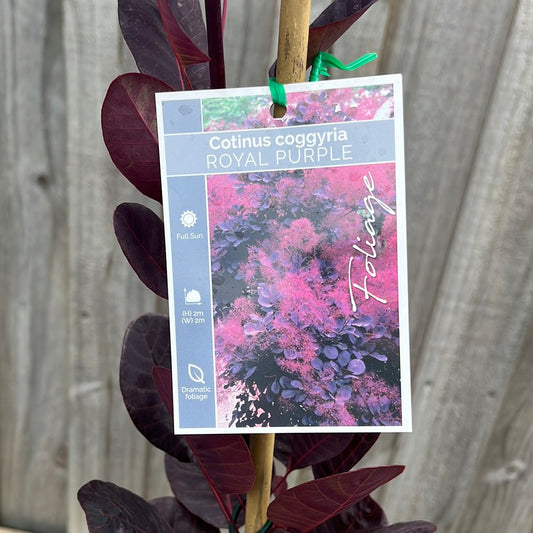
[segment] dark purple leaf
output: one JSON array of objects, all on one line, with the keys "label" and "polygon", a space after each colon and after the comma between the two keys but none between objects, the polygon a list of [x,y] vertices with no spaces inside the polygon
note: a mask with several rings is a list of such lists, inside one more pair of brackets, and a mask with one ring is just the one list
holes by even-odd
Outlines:
[{"label": "dark purple leaf", "polygon": [[[201,63],[208,62],[209,58],[195,43],[193,39],[205,33],[205,28],[197,0],[185,0],[174,7],[175,13],[171,7],[169,0],[156,0],[161,17],[162,22],[170,44],[182,73],[185,83],[188,89],[192,89],[193,87],[185,71],[187,67]],[[185,23],[189,24],[186,29],[181,26]],[[187,31],[195,34],[189,36]]]},{"label": "dark purple leaf", "polygon": [[323,361],[321,359],[317,358],[316,358],[311,361],[311,366],[317,370],[319,371],[323,369],[324,365]]},{"label": "dark purple leaf", "polygon": [[286,389],[281,392],[281,396],[286,399],[289,399],[295,397],[297,393],[295,390],[291,389]]},{"label": "dark purple leaf", "polygon": [[115,165],[126,178],[141,192],[149,197],[161,202],[161,187],[156,118],[155,93],[172,91],[172,87],[152,77],[143,74],[132,73],[119,76],[111,83],[104,100],[101,113],[101,119],[104,142]]},{"label": "dark purple leaf", "polygon": [[165,469],[172,491],[176,497],[190,512],[199,517],[206,522],[216,527],[227,527],[228,523],[228,516],[229,511],[224,512],[219,505],[212,490],[211,489],[207,480],[198,464],[190,462],[183,462],[167,454],[165,457]]},{"label": "dark purple leaf", "polygon": [[122,531],[144,533],[148,531],[152,533],[172,533],[170,526],[160,517],[149,503],[139,496],[112,483],[94,480],[81,487],[78,493],[78,499],[86,515],[89,532],[116,531]]},{"label": "dark purple leaf", "polygon": [[336,347],[330,345],[326,345],[323,349],[324,354],[328,359],[333,360],[337,358],[338,356],[338,351]]},{"label": "dark purple leaf", "polygon": [[[326,51],[347,31],[349,27],[361,17],[369,7],[378,0],[335,0],[320,14],[310,26],[308,46],[307,67],[311,66],[314,59],[320,51]],[[269,74],[272,78],[275,72],[275,64],[270,69]],[[345,58],[346,63],[356,58]]]},{"label": "dark purple leaf", "polygon": [[[187,35],[198,49],[205,54],[208,54],[207,34],[202,11],[199,0],[189,0],[176,2],[172,0],[169,3],[174,18],[179,24],[184,33]],[[209,58],[208,61],[197,62],[186,67],[186,72],[193,89],[207,89],[211,88],[209,67],[210,63]]]},{"label": "dark purple leaf", "polygon": [[[371,533],[432,533],[437,530],[437,526],[435,524],[424,521],[412,521],[410,522],[406,522],[398,523],[388,526],[371,530]],[[366,533],[365,531],[355,532],[356,533]]]},{"label": "dark purple leaf", "polygon": [[276,497],[278,496],[287,490],[288,486],[287,482],[285,477],[281,476],[273,476],[272,481],[271,488],[272,486],[272,492]]},{"label": "dark purple leaf", "polygon": [[372,316],[366,315],[361,315],[360,317],[359,315],[355,321],[355,325],[358,326],[366,328],[372,325],[373,324],[373,320]]},{"label": "dark purple leaf", "polygon": [[253,336],[258,334],[264,331],[264,327],[262,324],[255,322],[249,322],[245,324],[244,323],[243,330],[246,335]]},{"label": "dark purple leaf", "polygon": [[270,504],[268,510],[268,518],[277,525],[283,527],[293,527],[303,531],[308,531],[352,506],[363,499],[380,486],[386,483],[400,474],[405,468],[400,465],[366,468],[356,471],[339,474],[308,482],[288,490]]},{"label": "dark purple leaf", "polygon": [[294,434],[292,439],[291,458],[289,466],[290,471],[322,462],[335,456],[342,452],[352,440],[352,435],[336,433],[331,434],[321,433],[316,434],[310,433],[308,434]]},{"label": "dark purple leaf", "polygon": [[181,88],[182,80],[179,74],[179,67],[163,26],[156,0],[118,0],[118,10],[119,22],[124,39],[130,50],[141,73],[157,78],[177,90]]},{"label": "dark purple leaf", "polygon": [[169,413],[173,416],[173,405],[172,382],[172,373],[170,369],[159,366],[154,366],[152,369],[152,378],[157,390]]},{"label": "dark purple leaf", "polygon": [[291,456],[292,442],[293,435],[291,434],[277,433],[275,437],[274,456],[286,466],[288,463]]},{"label": "dark purple leaf", "polygon": [[156,294],[164,298],[168,298],[164,228],[163,221],[152,211],[146,206],[135,203],[122,203],[116,209],[113,216],[114,231],[123,253],[141,281]]},{"label": "dark purple leaf", "polygon": [[146,314],[139,317],[130,323],[126,331],[123,343],[119,374],[121,390],[126,408],[135,426],[153,445],[176,457],[182,456],[184,444],[173,432],[172,418],[159,393],[152,377],[152,370],[154,366],[170,369],[170,343],[169,322],[167,317],[154,314]]},{"label": "dark purple leaf", "polygon": [[360,531],[361,533],[372,531],[376,528],[382,527],[387,525],[386,517],[383,510],[378,503],[373,500],[369,495],[367,497],[334,517],[313,529],[312,533],[339,533]]},{"label": "dark purple leaf", "polygon": [[[314,59],[319,52],[328,50],[348,29],[351,25],[359,19],[371,5],[377,2],[377,0],[335,0],[317,17],[310,27],[308,49],[307,66],[311,65]],[[345,61],[351,61],[354,60],[350,58]]]},{"label": "dark purple leaf", "polygon": [[365,372],[366,368],[364,362],[360,359],[352,359],[348,365],[347,367],[348,371],[355,375],[359,375]]},{"label": "dark purple leaf", "polygon": [[224,495],[246,493],[251,489],[255,480],[255,472],[249,449],[243,437],[239,435],[204,435],[200,436],[187,436],[186,440],[198,463],[201,467],[213,489]]},{"label": "dark purple leaf", "polygon": [[191,512],[174,497],[163,497],[148,501],[156,510],[161,518],[167,522],[175,533],[219,533],[219,529],[205,522]]},{"label": "dark purple leaf", "polygon": [[351,386],[346,385],[341,387],[337,390],[336,397],[337,401],[339,401],[346,402],[350,400],[353,391]]},{"label": "dark purple leaf", "polygon": [[337,455],[320,463],[313,465],[314,478],[323,478],[331,475],[349,471],[352,468],[357,464],[373,445],[377,440],[380,434],[378,433],[360,434],[352,435],[350,444],[347,446]]},{"label": "dark purple leaf", "polygon": [[[184,89],[183,78],[180,72],[180,68],[164,27],[156,0],[119,0],[118,5],[119,21],[123,36],[135,60],[140,72],[157,78],[177,90]],[[207,39],[201,11],[198,0],[189,0],[185,2],[172,2],[170,6],[175,20],[180,20],[180,25],[186,35],[190,36],[195,46],[204,52],[207,48]],[[209,70],[207,64],[192,64],[185,69],[193,89],[202,89],[209,88]]]},{"label": "dark purple leaf", "polygon": [[174,497],[163,497],[152,500],[149,503],[155,508],[158,513],[170,526],[175,533],[219,533],[220,529],[209,524],[197,516],[193,514]]}]

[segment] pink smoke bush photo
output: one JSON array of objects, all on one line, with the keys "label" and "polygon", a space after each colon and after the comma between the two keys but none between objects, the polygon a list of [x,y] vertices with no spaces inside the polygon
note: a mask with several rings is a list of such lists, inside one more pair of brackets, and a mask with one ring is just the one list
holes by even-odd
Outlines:
[{"label": "pink smoke bush photo", "polygon": [[[397,240],[395,163],[376,164],[216,175],[208,176],[208,187],[219,421],[220,427],[361,426],[401,426]],[[291,94],[283,125],[391,118],[393,111],[391,86]],[[224,109],[207,107],[203,118],[210,130],[272,126],[273,119],[263,111],[251,112],[257,101],[243,99],[241,116],[236,110],[237,100],[231,107],[232,122],[224,121]]]},{"label": "pink smoke bush photo", "polygon": [[[208,176],[209,208],[219,421],[220,427],[361,426],[401,426],[397,239],[395,163],[376,164],[216,175]],[[228,111],[205,102],[204,122],[207,130],[220,130],[392,118],[392,86],[375,87],[289,94],[288,111],[282,121],[274,121],[259,97],[235,99]]]}]

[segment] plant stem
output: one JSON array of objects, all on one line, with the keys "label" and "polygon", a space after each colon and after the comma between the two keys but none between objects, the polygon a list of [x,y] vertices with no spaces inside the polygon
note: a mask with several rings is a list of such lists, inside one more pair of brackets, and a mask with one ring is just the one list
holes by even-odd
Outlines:
[{"label": "plant stem", "polygon": [[206,24],[208,44],[208,53],[210,57],[209,67],[211,83],[211,89],[226,88],[223,40],[223,34],[222,19],[221,4],[220,0],[205,0]]},{"label": "plant stem", "polygon": [[[281,0],[276,78],[279,84],[297,83],[305,80],[309,25],[311,0]],[[251,453],[256,473],[256,481],[247,496],[245,526],[245,533],[257,533],[263,526],[267,519],[267,510],[270,498],[273,457],[275,434],[258,434],[251,436]],[[274,117],[282,117],[285,113],[285,109],[279,106],[274,107]]]},{"label": "plant stem", "polygon": [[246,506],[245,529],[245,533],[257,533],[267,520],[267,508],[269,503],[270,497],[273,457],[275,434],[258,434],[250,436],[250,444],[251,454],[255,469],[256,477],[255,483],[247,496]]}]

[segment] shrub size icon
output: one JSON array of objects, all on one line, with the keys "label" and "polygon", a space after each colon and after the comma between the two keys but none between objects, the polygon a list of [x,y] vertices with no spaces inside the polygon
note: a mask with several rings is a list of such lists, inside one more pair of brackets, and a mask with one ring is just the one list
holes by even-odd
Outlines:
[{"label": "shrub size icon", "polygon": [[185,303],[187,305],[201,305],[201,297],[200,293],[196,290],[192,289],[194,290],[187,291],[187,289],[184,289],[184,293]]}]

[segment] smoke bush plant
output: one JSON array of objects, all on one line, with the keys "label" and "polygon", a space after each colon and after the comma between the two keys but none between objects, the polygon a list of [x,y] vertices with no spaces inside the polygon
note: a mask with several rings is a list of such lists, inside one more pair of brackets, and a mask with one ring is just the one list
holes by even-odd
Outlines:
[{"label": "smoke bush plant", "polygon": [[[357,222],[357,206],[345,195],[342,205],[335,205],[343,182],[342,169],[332,169],[323,174],[316,172],[247,174],[235,188],[235,176],[217,177],[210,182],[211,195],[234,195],[242,200],[244,190],[251,200],[239,204],[230,212],[212,208],[214,249],[216,317],[220,327],[234,332],[217,341],[223,367],[220,374],[246,385],[249,391],[259,387],[263,402],[295,402],[306,409],[287,407],[288,423],[360,421],[365,424],[392,424],[396,419],[396,394],[389,375],[379,376],[379,364],[397,357],[397,330],[393,316],[370,313],[342,320],[344,302],[336,295],[335,286],[344,274],[337,271],[330,243],[342,241],[342,230],[335,236],[313,216],[313,209],[322,209],[330,218],[354,208],[353,223]],[[110,482],[93,480],[77,492],[91,531],[172,532],[216,532],[227,526],[236,533],[241,525],[246,493],[254,483],[255,473],[246,438],[240,435],[177,436],[173,434],[169,326],[168,317],[148,313],[133,320],[125,334],[120,363],[120,386],[125,404],[135,426],[151,443],[166,452],[165,469],[173,495],[149,501]],[[154,92],[224,86],[220,0],[205,0],[207,33],[198,0],[118,0],[120,28],[141,72],[121,75],[111,83],[102,108],[102,133],[113,162],[129,181],[150,198],[161,200]],[[403,472],[399,465],[351,470],[378,438],[378,434],[324,434],[276,435],[275,455],[285,466],[285,475],[273,477],[274,499],[268,510],[269,521],[261,531],[291,532],[430,533],[436,526],[420,521],[388,525],[384,513],[369,493]],[[143,204],[120,204],[114,213],[114,230],[123,252],[140,279],[159,296],[167,298],[163,221]],[[319,50],[325,50],[376,1],[336,0],[310,26],[309,63]],[[272,423],[273,410],[265,409],[266,420],[247,392],[232,414],[236,425]],[[295,273],[307,275],[302,291],[309,298],[306,306],[291,310],[291,292],[281,281]],[[307,121],[328,111],[321,99],[304,103],[294,119]],[[295,470],[311,466],[315,480],[287,489],[286,477]],[[261,384],[258,356],[284,372]],[[318,406],[333,399],[347,407],[328,420]],[[261,338],[285,335],[288,342],[279,341],[270,354],[261,351]],[[230,276],[242,285],[243,296],[231,297],[224,287]],[[293,338],[303,323],[315,338]],[[362,94],[359,107],[346,112],[371,113]],[[316,341],[324,346],[319,354],[304,347]],[[263,248],[254,246],[259,232],[268,238]],[[308,371],[319,385],[315,391],[307,387]],[[318,279],[328,287],[323,296],[315,291]],[[374,95],[371,104],[382,110],[381,95]],[[285,247],[276,253],[274,239],[284,239]],[[249,337],[254,339],[254,350],[243,354]],[[356,378],[358,395],[352,396],[351,387]],[[384,220],[379,232],[386,237],[387,225]],[[289,299],[283,304],[281,292]]]}]

